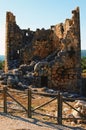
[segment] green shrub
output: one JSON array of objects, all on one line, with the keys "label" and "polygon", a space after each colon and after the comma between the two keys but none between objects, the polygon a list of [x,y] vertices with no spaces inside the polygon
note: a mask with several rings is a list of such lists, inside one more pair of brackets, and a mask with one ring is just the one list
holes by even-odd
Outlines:
[{"label": "green shrub", "polygon": [[83,72],[86,72],[86,57],[82,57],[81,60],[81,67]]},{"label": "green shrub", "polygon": [[0,61],[0,69],[4,69],[4,61]]}]

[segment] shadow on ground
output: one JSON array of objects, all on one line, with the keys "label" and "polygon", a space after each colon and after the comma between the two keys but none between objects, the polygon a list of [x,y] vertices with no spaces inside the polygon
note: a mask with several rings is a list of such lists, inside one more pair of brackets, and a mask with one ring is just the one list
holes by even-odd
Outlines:
[{"label": "shadow on ground", "polygon": [[[75,127],[63,125],[60,125],[48,122],[41,121],[34,118],[24,118],[17,116],[12,116],[12,115],[1,112],[0,111],[0,115],[6,117],[7,117],[14,120],[19,120],[33,124],[37,125],[38,126],[49,128],[51,128],[53,130],[86,130],[86,129],[84,129],[80,127]],[[23,130],[28,130],[26,129],[25,129]],[[17,128],[17,130],[18,130],[18,129]]]}]

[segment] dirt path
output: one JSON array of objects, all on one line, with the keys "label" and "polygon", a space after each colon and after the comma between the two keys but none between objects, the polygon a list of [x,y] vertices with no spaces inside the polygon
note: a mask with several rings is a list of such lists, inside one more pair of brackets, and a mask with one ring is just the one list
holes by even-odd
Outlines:
[{"label": "dirt path", "polygon": [[3,113],[0,113],[0,130],[86,130],[78,127],[74,127],[62,126],[49,123],[45,122],[42,122],[36,119],[33,119],[23,118],[15,116],[7,115]]}]

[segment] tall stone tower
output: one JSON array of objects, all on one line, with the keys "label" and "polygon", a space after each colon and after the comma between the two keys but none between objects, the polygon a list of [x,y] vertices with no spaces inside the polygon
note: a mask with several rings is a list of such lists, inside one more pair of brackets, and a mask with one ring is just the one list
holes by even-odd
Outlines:
[{"label": "tall stone tower", "polygon": [[6,72],[10,69],[11,55],[11,40],[14,36],[14,29],[16,22],[15,21],[15,17],[11,12],[7,12],[6,15],[6,37],[5,50],[5,72]]},{"label": "tall stone tower", "polygon": [[29,63],[33,60],[37,61],[36,62],[40,61],[41,62],[42,60],[47,61],[47,65],[40,63],[43,65],[38,65],[38,67],[35,71],[33,76],[38,77],[39,81],[40,82],[36,82],[41,86],[43,81],[43,86],[46,78],[47,79],[46,83],[47,85],[45,86],[49,86],[51,85],[56,88],[65,89],[72,91],[72,90],[77,91],[79,91],[81,87],[81,81],[82,83],[81,76],[81,49],[80,30],[80,16],[79,7],[76,8],[76,9],[72,11],[72,15],[71,19],[66,19],[64,23],[61,23],[57,24],[46,30],[44,29],[38,29],[35,31],[33,31],[29,29],[21,29],[16,23],[15,17],[11,12],[7,12],[6,17],[6,40],[5,67],[5,72],[12,69],[18,68],[21,64],[25,64],[29,65]]},{"label": "tall stone tower", "polygon": [[[73,17],[72,17],[75,29],[75,37],[74,35],[75,42],[74,42],[77,48],[77,56],[76,54],[77,63],[76,67],[78,68],[77,71],[77,86],[81,92],[82,83],[81,70],[81,42],[80,29],[80,11],[78,6],[76,9],[77,10],[72,11],[73,15]],[[76,40],[77,38],[77,42]]]}]

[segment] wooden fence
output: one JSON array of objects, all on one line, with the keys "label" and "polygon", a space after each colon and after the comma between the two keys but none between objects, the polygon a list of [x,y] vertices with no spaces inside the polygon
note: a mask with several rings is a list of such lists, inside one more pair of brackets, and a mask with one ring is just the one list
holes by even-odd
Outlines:
[{"label": "wooden fence", "polygon": [[[69,104],[68,101],[71,102],[77,100],[85,100],[86,102],[86,98],[66,98],[62,96],[60,92],[59,92],[56,94],[42,93],[34,92],[29,89],[28,88],[27,95],[27,101],[28,99],[27,103],[28,101],[27,106],[27,108],[24,106],[17,100],[13,97],[9,91],[10,90],[6,88],[8,87],[4,87],[3,90],[0,90],[0,93],[3,93],[3,109],[4,113],[8,113],[7,108],[8,110],[7,105],[7,96],[8,96],[13,99],[16,103],[22,107],[27,114],[27,115],[30,119],[32,117],[32,113],[40,114],[34,111],[36,111],[36,110],[47,105],[52,102],[52,101],[57,100],[57,117],[55,117],[50,115],[44,114],[46,115],[42,114],[41,115],[50,117],[57,118],[58,125],[59,124],[61,125],[62,124],[62,120],[74,119],[73,120],[75,119],[73,118],[63,118],[62,112],[63,110],[63,103],[67,104],[67,105],[79,113],[82,117],[80,118],[75,118],[76,120],[80,119],[82,120],[86,120],[86,115],[82,115],[79,111]],[[32,108],[32,95],[37,95],[47,97],[52,97],[50,100],[45,103],[41,104],[41,105],[34,108]],[[13,89],[12,91],[14,91]]]}]

